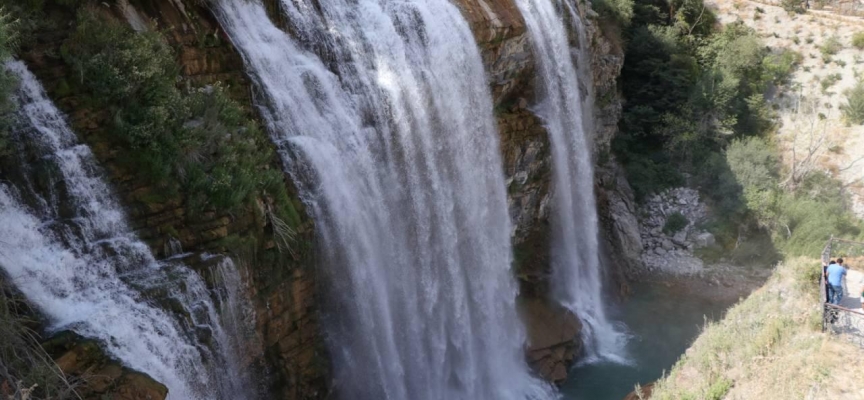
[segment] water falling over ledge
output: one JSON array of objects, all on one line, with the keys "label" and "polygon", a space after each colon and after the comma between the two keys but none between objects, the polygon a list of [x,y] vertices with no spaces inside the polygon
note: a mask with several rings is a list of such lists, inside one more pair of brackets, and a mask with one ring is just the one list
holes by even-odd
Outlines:
[{"label": "water falling over ledge", "polygon": [[[582,320],[587,362],[603,360],[626,363],[626,334],[608,318],[603,292],[603,276],[599,255],[599,230],[594,185],[591,133],[593,126],[591,111],[594,106],[582,98],[579,81],[591,79],[588,68],[587,43],[579,14],[567,0],[516,0],[526,22],[537,64],[538,82],[538,104],[534,110],[543,121],[549,135],[552,149],[553,173],[552,255],[553,287],[555,299],[573,312]],[[571,18],[581,41],[581,69],[575,65],[565,22],[565,15]]]},{"label": "water falling over ledge", "polygon": [[245,60],[248,72],[262,92],[262,110],[287,171],[293,175],[313,217],[325,253],[320,270],[327,276],[327,312],[325,322],[338,393],[347,399],[500,400],[551,399],[557,396],[549,385],[530,375],[523,353],[525,334],[515,310],[516,285],[510,271],[512,255],[503,171],[489,91],[477,45],[458,9],[446,0],[378,1],[281,1],[281,8],[291,36],[273,26],[260,1],[220,0],[215,5],[217,16]]},{"label": "water falling over ledge", "polygon": [[[223,328],[217,305],[237,304],[236,300],[227,300],[232,288],[225,288],[224,300],[216,303],[201,277],[180,262],[157,262],[147,246],[133,234],[117,201],[106,183],[88,147],[78,142],[62,114],[49,100],[40,84],[23,63],[14,61],[4,66],[19,79],[20,86],[13,99],[18,107],[11,134],[22,176],[0,182],[0,266],[18,290],[45,315],[53,331],[70,329],[82,336],[98,340],[108,353],[126,366],[145,373],[169,388],[169,399],[242,399],[254,397],[254,389],[240,369],[232,335]],[[233,266],[227,258],[219,268],[226,281],[238,282],[230,276]],[[205,331],[212,344],[208,345],[197,339]],[[160,303],[170,304],[168,312]]]}]

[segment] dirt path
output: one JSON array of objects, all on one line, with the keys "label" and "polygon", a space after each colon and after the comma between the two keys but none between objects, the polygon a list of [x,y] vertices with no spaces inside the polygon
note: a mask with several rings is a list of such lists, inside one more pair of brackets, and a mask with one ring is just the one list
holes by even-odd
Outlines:
[{"label": "dirt path", "polygon": [[864,272],[853,270],[849,270],[845,279],[844,288],[844,297],[840,304],[843,307],[855,310],[861,310],[861,299],[862,287],[864,287]]}]

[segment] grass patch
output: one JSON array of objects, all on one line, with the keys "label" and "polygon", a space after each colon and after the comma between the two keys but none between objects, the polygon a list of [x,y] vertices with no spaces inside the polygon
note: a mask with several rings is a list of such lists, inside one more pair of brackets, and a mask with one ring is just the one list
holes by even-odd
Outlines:
[{"label": "grass patch", "polygon": [[829,57],[835,55],[844,48],[839,38],[835,34],[827,38],[820,48],[823,58],[831,58]]},{"label": "grass patch", "polygon": [[[833,376],[841,364],[850,376],[859,376],[863,368],[857,367],[858,351],[854,345],[822,334],[820,330],[821,311],[818,284],[820,265],[818,259],[798,258],[779,265],[767,283],[749,297],[731,308],[723,320],[706,325],[702,333],[683,357],[678,361],[669,374],[656,384],[652,398],[667,400],[688,398],[709,399],[738,398],[809,398],[831,398],[824,396],[842,386],[847,389],[860,388],[862,384],[840,380]],[[858,393],[848,389],[846,393]]]},{"label": "grass patch", "polygon": [[32,317],[34,313],[22,303],[18,302],[0,276],[0,339],[0,398],[14,400],[37,400],[46,399],[59,400],[79,398],[70,382],[39,343],[37,334],[29,328],[36,322]]},{"label": "grass patch", "polygon": [[840,107],[843,114],[848,123],[858,125],[864,124],[864,82],[859,81],[854,87],[846,92],[846,102]]},{"label": "grass patch", "polygon": [[851,42],[852,46],[860,50],[864,48],[864,32],[855,32],[857,33],[853,34]]}]

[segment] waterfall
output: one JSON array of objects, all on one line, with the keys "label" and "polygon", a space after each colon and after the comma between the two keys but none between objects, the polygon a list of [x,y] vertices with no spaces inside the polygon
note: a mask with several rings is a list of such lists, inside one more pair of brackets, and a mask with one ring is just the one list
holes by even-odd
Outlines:
[{"label": "waterfall", "polygon": [[14,100],[17,105],[11,136],[19,162],[13,172],[23,176],[0,179],[0,265],[12,282],[46,317],[53,331],[70,329],[85,337],[99,340],[109,354],[128,367],[146,373],[168,387],[170,399],[244,399],[252,392],[238,371],[237,356],[230,351],[232,341],[221,327],[218,309],[200,276],[179,262],[158,262],[146,246],[132,234],[121,208],[103,179],[89,148],[78,143],[63,116],[48,99],[39,83],[22,62],[11,61],[5,67],[20,80]]},{"label": "waterfall", "polygon": [[525,20],[530,35],[537,65],[538,81],[538,103],[535,109],[547,128],[551,142],[554,180],[552,253],[554,294],[557,300],[576,314],[583,321],[583,333],[588,361],[603,359],[625,363],[626,336],[618,330],[607,315],[603,294],[603,284],[598,245],[599,240],[590,131],[592,125],[590,108],[584,105],[579,84],[580,79],[586,80],[585,87],[592,86],[587,66],[585,31],[579,31],[582,49],[581,68],[577,69],[569,43],[563,13],[568,11],[575,25],[581,27],[578,14],[566,0],[517,0],[517,4]]},{"label": "waterfall", "polygon": [[469,28],[456,7],[446,0],[381,1],[377,0],[284,0],[279,2],[280,22],[289,34],[273,26],[260,0],[218,0],[215,5],[217,17],[242,55],[261,95],[262,110],[287,171],[293,175],[314,219],[321,243],[326,290],[325,319],[337,393],[347,399],[402,399],[427,400],[555,398],[554,389],[529,374],[523,351],[525,333],[515,311],[516,285],[510,271],[512,259],[504,179],[490,97],[479,53]]}]

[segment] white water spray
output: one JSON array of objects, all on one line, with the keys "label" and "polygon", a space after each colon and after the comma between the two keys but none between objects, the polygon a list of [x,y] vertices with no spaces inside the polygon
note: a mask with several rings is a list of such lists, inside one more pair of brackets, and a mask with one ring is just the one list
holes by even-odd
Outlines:
[{"label": "white water spray", "polygon": [[[85,337],[99,340],[109,354],[130,368],[146,373],[169,388],[169,399],[245,399],[251,391],[238,370],[235,356],[229,350],[231,340],[221,327],[217,310],[203,281],[196,273],[179,263],[160,263],[154,259],[147,246],[132,235],[123,213],[104,181],[88,147],[79,143],[62,115],[47,98],[41,86],[22,62],[8,62],[5,67],[20,79],[20,87],[15,96],[18,109],[12,135],[21,164],[22,175],[13,186],[7,179],[0,183],[0,265],[16,287],[48,318],[52,331],[70,329]],[[189,319],[161,310],[156,303],[166,303],[183,310]],[[200,343],[196,337],[203,333],[213,338],[211,347]]]},{"label": "white water spray", "polygon": [[287,34],[272,24],[259,0],[221,0],[216,3],[218,18],[246,60],[248,70],[262,91],[264,113],[287,170],[293,174],[314,218],[324,253],[323,269],[327,275],[327,328],[338,394],[347,399],[478,400],[554,399],[554,389],[529,374],[522,347],[526,336],[515,311],[516,286],[509,269],[512,261],[504,180],[490,97],[479,54],[471,32],[456,8],[446,0],[381,1],[377,0],[284,0],[279,2]]},{"label": "white water spray", "polygon": [[[583,334],[588,362],[603,359],[618,362],[626,362],[625,349],[627,338],[608,317],[603,296],[603,283],[598,244],[598,221],[594,188],[594,178],[590,131],[592,127],[590,108],[584,106],[579,83],[580,79],[587,80],[585,86],[591,86],[590,75],[585,73],[589,68],[576,69],[564,19],[564,12],[574,19],[580,16],[565,0],[516,0],[530,33],[537,66],[538,80],[538,103],[536,110],[544,122],[550,137],[554,170],[554,203],[552,256],[555,298],[576,314],[583,322]],[[579,32],[582,46],[581,63],[588,63],[584,30]],[[574,21],[574,25],[581,25],[581,21]]]}]

